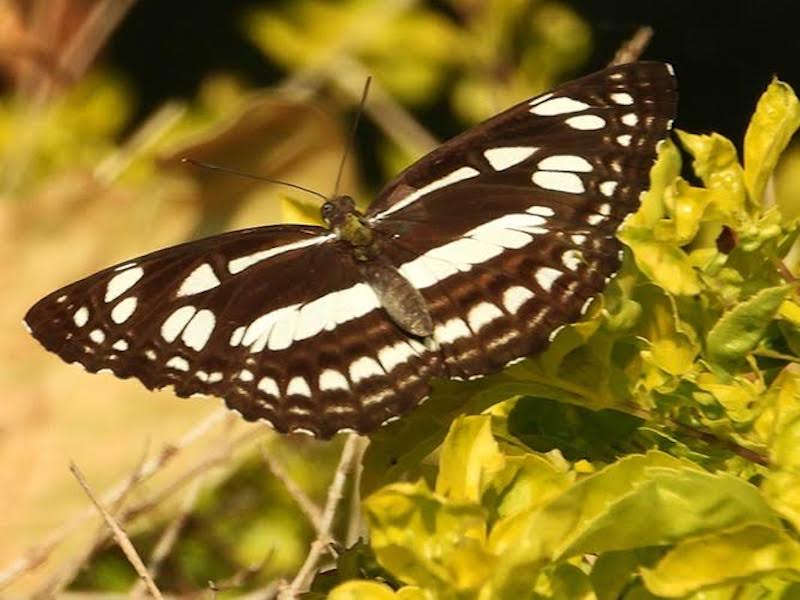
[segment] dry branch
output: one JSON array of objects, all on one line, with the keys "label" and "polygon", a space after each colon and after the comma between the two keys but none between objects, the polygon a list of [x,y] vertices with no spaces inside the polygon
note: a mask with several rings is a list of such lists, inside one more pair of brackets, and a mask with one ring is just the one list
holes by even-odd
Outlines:
[{"label": "dry branch", "polygon": [[157,600],[162,600],[162,596],[141,558],[127,535],[111,515],[95,497],[84,477],[75,463],[70,463],[70,469],[76,478],[86,494],[99,512],[112,532],[115,539],[119,546],[146,586],[151,596]]}]

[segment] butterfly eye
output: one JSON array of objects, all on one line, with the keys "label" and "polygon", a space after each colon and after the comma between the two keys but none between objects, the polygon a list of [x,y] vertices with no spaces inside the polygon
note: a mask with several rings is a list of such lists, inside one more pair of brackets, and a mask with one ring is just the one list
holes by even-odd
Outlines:
[{"label": "butterfly eye", "polygon": [[335,209],[334,205],[330,202],[325,202],[321,208],[321,215],[324,221],[329,222],[333,216]]}]

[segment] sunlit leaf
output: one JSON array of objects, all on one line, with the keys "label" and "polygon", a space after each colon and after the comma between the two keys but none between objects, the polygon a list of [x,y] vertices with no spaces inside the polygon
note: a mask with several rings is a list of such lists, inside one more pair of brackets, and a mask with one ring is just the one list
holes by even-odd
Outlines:
[{"label": "sunlit leaf", "polygon": [[649,590],[660,596],[670,598],[682,597],[710,586],[725,584],[774,573],[781,573],[800,581],[800,543],[778,528],[755,525],[750,525],[730,530],[690,539],[679,543],[664,556],[655,567],[642,569],[642,576]]},{"label": "sunlit leaf", "polygon": [[756,110],[746,132],[744,143],[745,180],[750,200],[760,206],[768,178],[771,176],[779,157],[800,124],[800,103],[791,87],[775,78],[759,100]]},{"label": "sunlit leaf", "polygon": [[757,346],[766,328],[774,318],[792,286],[779,286],[771,288],[766,288],[724,314],[714,325],[707,337],[707,354],[714,360],[724,364],[729,364],[741,359]]}]

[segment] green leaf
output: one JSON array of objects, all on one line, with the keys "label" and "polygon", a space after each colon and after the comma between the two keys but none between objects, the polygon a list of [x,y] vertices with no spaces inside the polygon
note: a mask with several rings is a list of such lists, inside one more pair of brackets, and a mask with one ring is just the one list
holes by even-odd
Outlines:
[{"label": "green leaf", "polygon": [[490,574],[496,560],[484,547],[486,531],[485,513],[479,505],[452,502],[432,492],[422,481],[415,484],[401,483],[386,486],[366,499],[364,505],[370,528],[371,542],[380,564],[403,582],[444,593],[461,592],[478,589]]},{"label": "green leaf", "polygon": [[707,587],[755,578],[772,573],[779,573],[800,582],[800,543],[781,530],[760,525],[748,525],[734,530],[714,533],[678,543],[653,569],[644,568],[640,571],[648,589],[656,595],[669,598],[680,597],[697,592]]},{"label": "green leaf", "polygon": [[495,505],[498,517],[506,518],[533,507],[545,504],[568,488],[574,481],[574,473],[557,468],[553,463],[542,457],[535,454],[527,454],[523,456],[508,457],[506,463],[506,473],[500,474],[492,483],[507,482],[507,484],[497,488]]},{"label": "green leaf", "polygon": [[739,163],[735,146],[730,140],[716,133],[709,135],[698,135],[678,130],[677,133],[683,146],[694,156],[693,169],[703,182],[707,190],[713,190],[725,192],[716,196],[718,208],[724,208],[727,213],[734,214],[745,207],[745,189],[743,169]]},{"label": "green leaf", "polygon": [[759,345],[768,325],[772,322],[782,303],[791,289],[791,284],[764,289],[727,312],[714,324],[707,337],[707,353],[710,359],[722,365],[729,365],[742,359]]},{"label": "green leaf", "polygon": [[800,104],[791,86],[774,78],[759,100],[755,112],[746,132],[744,143],[745,180],[750,199],[757,205],[761,205],[766,184],[774,169],[781,154],[800,124]]},{"label": "green leaf", "polygon": [[687,537],[748,523],[776,526],[777,520],[755,487],[727,474],[713,475],[700,470],[689,462],[676,459],[659,452],[650,452],[645,455],[631,455],[577,483],[547,505],[519,513],[497,523],[490,534],[489,549],[503,558],[493,578],[496,591],[506,593],[519,590],[530,583],[540,568],[549,562],[581,554],[631,549],[677,542]]},{"label": "green leaf", "polygon": [[666,191],[680,174],[682,164],[680,154],[674,143],[668,139],[659,148],[657,160],[650,172],[650,186],[643,196],[639,210],[626,219],[625,227],[649,229],[653,227],[665,216],[664,197]]},{"label": "green leaf", "polygon": [[451,427],[442,447],[439,464],[439,471],[435,491],[453,501],[479,503],[484,490],[490,483],[492,479],[505,465],[505,457],[500,452],[492,434],[491,418],[488,414],[478,416],[463,416],[456,419]]},{"label": "green leaf", "polygon": [[432,597],[427,593],[419,588],[411,586],[404,587],[399,590],[395,591],[387,585],[371,581],[349,581],[334,588],[327,597],[330,600],[432,600]]},{"label": "green leaf", "polygon": [[638,229],[627,225],[619,232],[618,237],[631,248],[636,263],[640,270],[652,281],[670,293],[676,295],[693,295],[700,292],[700,283],[696,273],[685,252],[671,243],[655,240],[652,229]]}]

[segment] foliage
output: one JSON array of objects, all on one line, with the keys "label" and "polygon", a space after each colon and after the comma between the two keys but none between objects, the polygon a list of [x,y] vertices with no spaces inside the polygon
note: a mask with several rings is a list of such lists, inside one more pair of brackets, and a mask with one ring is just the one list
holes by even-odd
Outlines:
[{"label": "foliage", "polygon": [[[797,239],[798,219],[781,211],[765,190],[779,156],[800,123],[800,105],[789,86],[774,80],[760,100],[744,141],[745,166],[739,164],[733,143],[721,136],[677,132],[701,187],[682,178],[682,157],[672,141],[663,145],[640,211],[628,219],[620,235],[629,248],[623,269],[585,321],[562,330],[548,352],[477,383],[443,385],[422,412],[378,435],[368,453],[364,508],[370,527],[370,543],[381,566],[402,585],[349,581],[334,589],[330,598],[716,598],[788,598],[800,592],[800,560],[798,481],[800,402],[797,289],[786,273],[797,265],[781,263]],[[445,437],[434,466],[418,462]],[[480,414],[459,417],[446,429],[454,409]]]}]

